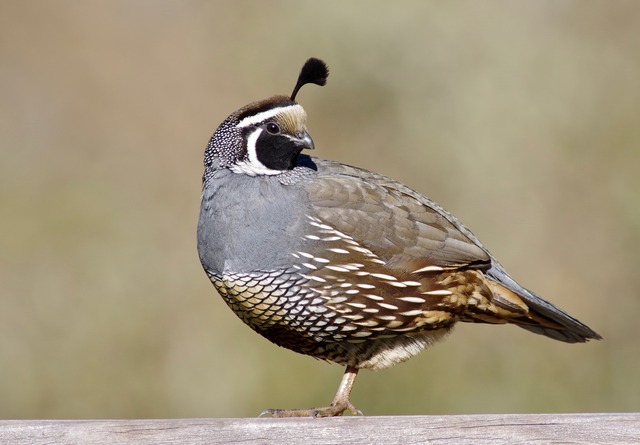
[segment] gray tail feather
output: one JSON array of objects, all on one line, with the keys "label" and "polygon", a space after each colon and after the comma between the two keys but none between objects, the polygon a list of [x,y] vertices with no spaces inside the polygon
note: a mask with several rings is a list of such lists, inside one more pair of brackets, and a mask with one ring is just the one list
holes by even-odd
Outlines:
[{"label": "gray tail feather", "polygon": [[506,272],[499,263],[495,262],[490,269],[485,272],[487,277],[505,287],[520,296],[534,314],[538,316],[553,321],[549,325],[541,324],[536,324],[516,323],[521,327],[534,333],[539,334],[561,341],[571,343],[585,342],[591,339],[601,339],[602,337],[587,326],[563,311],[517,283]]}]

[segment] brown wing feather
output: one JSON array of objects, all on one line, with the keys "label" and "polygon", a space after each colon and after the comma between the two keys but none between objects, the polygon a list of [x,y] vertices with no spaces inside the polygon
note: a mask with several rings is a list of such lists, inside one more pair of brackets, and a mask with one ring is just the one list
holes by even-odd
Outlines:
[{"label": "brown wing feather", "polygon": [[393,261],[395,257],[421,258],[429,261],[434,265],[446,267],[462,267],[474,264],[490,262],[490,256],[470,232],[464,233],[457,225],[452,222],[452,218],[434,204],[407,188],[398,183],[377,175],[365,182],[360,177],[352,175],[358,169],[352,169],[351,174],[322,176],[307,185],[314,215],[324,221],[330,221],[336,229],[348,234],[387,261]]},{"label": "brown wing feather", "polygon": [[[330,226],[331,231],[346,236],[351,247],[358,246],[350,252],[352,264],[371,263],[357,277],[351,270],[349,280],[357,284],[350,294],[340,293],[337,312],[354,313],[361,326],[375,326],[381,336],[395,332],[409,332],[446,327],[458,320],[493,323],[514,323],[524,328],[562,341],[575,342],[600,337],[587,327],[511,280],[502,284],[495,276],[508,276],[471,232],[440,206],[405,186],[386,177],[348,166],[330,162],[331,174],[324,176],[320,168],[318,177],[307,185],[315,225]],[[330,280],[337,275],[322,268],[312,273]],[[329,252],[331,263],[341,256]],[[369,286],[376,291],[359,292]]]}]

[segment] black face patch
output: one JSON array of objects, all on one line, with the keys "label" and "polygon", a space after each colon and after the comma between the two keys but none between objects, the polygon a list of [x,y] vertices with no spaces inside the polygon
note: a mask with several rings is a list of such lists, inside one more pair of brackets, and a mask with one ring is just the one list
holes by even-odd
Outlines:
[{"label": "black face patch", "polygon": [[303,148],[299,145],[295,144],[291,139],[283,135],[279,134],[273,135],[264,130],[258,138],[255,145],[257,158],[260,163],[269,169],[281,171],[293,169],[296,165],[296,159]]}]

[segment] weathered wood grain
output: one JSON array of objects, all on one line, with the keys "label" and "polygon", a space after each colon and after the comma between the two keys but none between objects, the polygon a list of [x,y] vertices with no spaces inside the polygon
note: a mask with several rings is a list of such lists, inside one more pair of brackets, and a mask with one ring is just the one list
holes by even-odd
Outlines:
[{"label": "weathered wood grain", "polygon": [[489,444],[493,445],[530,443],[559,444],[640,444],[640,413],[587,413],[581,414],[516,414],[374,417],[350,417],[317,419],[223,418],[219,419],[99,420],[0,420],[0,444],[32,445],[71,444],[134,444],[138,445],[155,444],[338,444]]}]

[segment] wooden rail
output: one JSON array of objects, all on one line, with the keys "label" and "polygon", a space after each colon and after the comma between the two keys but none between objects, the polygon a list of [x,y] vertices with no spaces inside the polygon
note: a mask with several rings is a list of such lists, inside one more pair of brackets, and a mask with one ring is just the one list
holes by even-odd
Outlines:
[{"label": "wooden rail", "polygon": [[640,444],[640,413],[595,413],[591,414],[530,414],[373,417],[351,417],[316,419],[291,418],[287,419],[258,418],[138,420],[0,420],[0,445],[99,444],[244,444],[385,444],[489,444],[493,445],[530,443],[613,444]]}]

